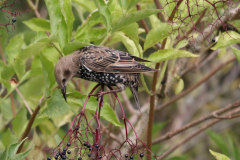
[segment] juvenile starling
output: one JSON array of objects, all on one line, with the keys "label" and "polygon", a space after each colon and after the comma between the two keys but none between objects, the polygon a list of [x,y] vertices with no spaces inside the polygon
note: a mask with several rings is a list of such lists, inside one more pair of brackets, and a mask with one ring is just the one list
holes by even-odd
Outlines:
[{"label": "juvenile starling", "polygon": [[59,60],[55,67],[55,77],[65,99],[66,101],[66,86],[71,78],[76,77],[91,81],[97,82],[97,83],[109,86],[118,86],[118,89],[107,92],[120,92],[126,89],[126,86],[129,87],[133,94],[136,101],[137,107],[140,109],[138,97],[137,93],[138,89],[139,79],[141,72],[154,72],[159,70],[149,68],[137,62],[150,62],[122,51],[112,49],[107,47],[92,45],[90,45],[75,51],[73,54],[66,56]]}]

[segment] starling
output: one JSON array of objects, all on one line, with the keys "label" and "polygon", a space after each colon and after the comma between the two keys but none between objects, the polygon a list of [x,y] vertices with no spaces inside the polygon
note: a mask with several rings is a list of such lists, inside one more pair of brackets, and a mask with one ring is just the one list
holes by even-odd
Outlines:
[{"label": "starling", "polygon": [[141,72],[154,72],[159,70],[150,68],[137,62],[151,62],[122,51],[112,49],[107,47],[92,45],[76,50],[73,54],[66,56],[59,60],[55,67],[55,77],[65,99],[66,101],[66,86],[71,78],[76,77],[84,79],[89,81],[93,81],[103,85],[110,86],[118,86],[118,89],[110,91],[107,93],[116,92],[120,92],[126,89],[126,86],[129,87],[133,94],[136,101],[137,107],[140,109],[138,97],[137,93],[140,75]]}]

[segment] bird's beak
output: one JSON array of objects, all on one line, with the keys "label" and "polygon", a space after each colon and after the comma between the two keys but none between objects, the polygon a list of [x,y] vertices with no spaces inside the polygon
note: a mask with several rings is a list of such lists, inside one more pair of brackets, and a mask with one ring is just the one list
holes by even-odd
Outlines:
[{"label": "bird's beak", "polygon": [[66,102],[67,102],[66,93],[66,86],[64,86],[64,89],[61,89],[63,96]]}]

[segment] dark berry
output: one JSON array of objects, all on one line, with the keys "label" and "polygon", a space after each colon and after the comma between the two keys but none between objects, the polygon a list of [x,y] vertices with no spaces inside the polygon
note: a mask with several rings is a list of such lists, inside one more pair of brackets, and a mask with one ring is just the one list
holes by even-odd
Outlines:
[{"label": "dark berry", "polygon": [[142,159],[144,156],[144,154],[141,153],[140,156]]},{"label": "dark berry", "polygon": [[71,143],[67,143],[67,146],[71,146]]},{"label": "dark berry", "polygon": [[216,39],[214,38],[213,37],[212,42],[216,42]]},{"label": "dark berry", "polygon": [[60,153],[63,155],[64,155],[67,153],[65,152]]},{"label": "dark berry", "polygon": [[88,157],[91,157],[91,154],[88,154]]},{"label": "dark berry", "polygon": [[49,158],[48,156],[47,160],[51,160],[50,156]]},{"label": "dark berry", "polygon": [[62,159],[66,159],[66,155],[62,155]]},{"label": "dark berry", "polygon": [[128,156],[128,154],[126,154],[125,157],[126,159]]},{"label": "dark berry", "polygon": [[66,152],[69,154],[71,154],[71,151],[69,150]]},{"label": "dark berry", "polygon": [[99,158],[100,159],[103,157],[100,155]]},{"label": "dark berry", "polygon": [[89,148],[89,151],[93,150],[91,149],[93,148]]},{"label": "dark berry", "polygon": [[59,160],[64,160],[62,158]]},{"label": "dark berry", "polygon": [[63,148],[63,151],[67,151],[67,149],[65,148]]},{"label": "dark berry", "polygon": [[87,146],[89,144],[86,142],[85,141],[84,146]]},{"label": "dark berry", "polygon": [[161,83],[162,85],[165,84],[165,80],[162,80]]},{"label": "dark berry", "polygon": [[[13,19],[12,19],[13,24],[14,23],[18,20],[14,17]],[[49,158],[49,157],[48,156],[48,158]]]},{"label": "dark berry", "polygon": [[59,156],[59,153],[56,153],[56,156]]},{"label": "dark berry", "polygon": [[131,156],[130,155],[130,159],[133,159],[135,157]]},{"label": "dark berry", "polygon": [[79,130],[79,127],[76,127],[75,130]]},{"label": "dark berry", "polygon": [[79,156],[78,160],[82,160],[81,156],[80,158]]},{"label": "dark berry", "polygon": [[87,144],[87,148],[90,148],[92,146],[89,144]]},{"label": "dark berry", "polygon": [[99,148],[99,145],[94,146],[97,148]]},{"label": "dark berry", "polygon": [[56,154],[55,159],[58,159],[58,156]]}]

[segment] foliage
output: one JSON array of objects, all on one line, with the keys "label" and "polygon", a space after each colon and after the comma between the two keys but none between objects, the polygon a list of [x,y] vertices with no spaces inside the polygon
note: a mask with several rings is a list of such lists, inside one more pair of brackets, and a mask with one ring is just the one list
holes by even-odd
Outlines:
[{"label": "foliage", "polygon": [[[193,136],[200,145],[193,147],[189,144],[185,144],[190,138],[178,145],[176,140],[169,140],[167,144],[156,141],[166,134],[171,134],[183,125],[189,123],[198,117],[212,112],[232,103],[239,98],[234,95],[239,95],[237,88],[239,84],[239,65],[236,63],[229,65],[228,60],[235,56],[240,64],[240,53],[239,49],[240,37],[239,31],[240,23],[238,12],[239,5],[236,1],[190,0],[173,0],[169,1],[159,0],[154,1],[140,0],[96,0],[92,1],[80,0],[48,0],[42,1],[0,0],[0,52],[1,56],[0,65],[0,153],[4,159],[24,159],[28,154],[28,159],[46,159],[49,155],[49,150],[54,155],[67,144],[64,134],[71,138],[71,135],[80,132],[73,130],[73,126],[67,124],[75,124],[77,118],[86,120],[85,126],[92,139],[87,141],[83,138],[77,145],[83,148],[85,142],[92,143],[95,132],[91,127],[101,127],[101,149],[116,148],[116,156],[124,158],[122,150],[131,150],[131,154],[139,155],[144,152],[146,158],[151,159],[151,155],[160,155],[173,147],[184,145],[187,147],[168,159],[189,159],[206,154],[209,160],[213,157],[205,151],[215,145],[224,155],[209,151],[218,159],[230,157],[234,159],[240,159],[239,145],[232,140],[240,131],[233,127],[236,121],[225,121],[220,123],[229,124],[229,130],[228,147],[220,134],[208,131],[208,136],[213,140],[214,144],[209,146],[201,142],[201,138]],[[102,103],[101,114],[95,112],[101,106],[97,98],[87,96],[96,83],[74,79],[70,81],[67,90],[68,101],[65,102],[57,86],[54,75],[54,67],[60,58],[69,54],[78,49],[91,44],[106,46],[127,52],[153,62],[146,62],[147,66],[160,68],[160,75],[155,80],[152,73],[141,75],[142,84],[139,89],[139,96],[142,107],[140,112],[133,107],[135,102],[129,103],[134,98],[128,89],[119,98],[121,102],[115,105],[116,98],[105,95]],[[147,154],[148,149],[145,145],[146,141],[149,106],[150,102],[149,98],[152,94],[156,96],[155,115],[155,121],[153,127],[153,147],[151,154]],[[172,100],[173,102],[168,109],[161,112],[156,112],[163,109],[162,105]],[[31,121],[28,137],[25,144],[22,138]],[[148,88],[152,85],[154,79],[157,92],[151,93]],[[19,146],[24,143],[24,151],[16,154]],[[109,149],[103,156],[107,157],[114,151]],[[217,70],[221,73],[215,75],[215,66],[221,67]],[[198,90],[196,84],[204,84]],[[212,73],[209,77],[205,78],[206,73]],[[93,116],[96,121],[88,122]],[[204,111],[199,107],[208,106]],[[176,101],[184,95],[184,100]],[[197,148],[207,148],[203,152]],[[185,137],[178,136],[179,141]],[[212,76],[211,82],[206,80]],[[184,93],[194,91],[189,95]],[[158,2],[162,6],[159,10]],[[119,109],[123,102],[123,109]],[[225,65],[229,66],[221,70]],[[84,103],[87,98],[88,104]],[[238,111],[229,116],[235,115]],[[191,86],[196,86],[191,90]],[[38,115],[31,120],[34,115]],[[95,118],[99,115],[99,119]]]}]

